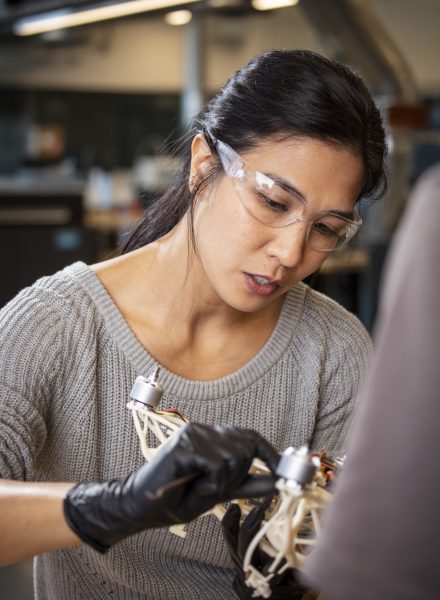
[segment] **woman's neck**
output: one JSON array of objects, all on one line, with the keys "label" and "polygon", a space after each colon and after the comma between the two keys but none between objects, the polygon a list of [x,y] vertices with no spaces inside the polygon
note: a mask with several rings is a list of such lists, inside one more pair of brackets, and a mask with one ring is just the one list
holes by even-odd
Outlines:
[{"label": "woman's neck", "polygon": [[[136,336],[148,351],[162,364],[177,373],[189,378],[210,379],[225,375],[242,366],[258,352],[270,336],[277,321],[282,305],[282,298],[258,313],[243,313],[228,305],[218,297],[207,279],[199,258],[191,246],[184,227],[177,226],[174,230],[159,240],[144,247],[112,260],[97,264],[93,268]],[[206,373],[207,364],[212,364],[212,372]],[[193,365],[202,365],[199,369]]]}]

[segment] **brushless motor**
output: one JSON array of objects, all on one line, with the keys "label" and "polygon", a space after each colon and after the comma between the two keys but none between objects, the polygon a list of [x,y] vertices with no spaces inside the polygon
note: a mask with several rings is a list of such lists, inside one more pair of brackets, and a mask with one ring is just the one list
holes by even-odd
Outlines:
[{"label": "brushless motor", "polygon": [[316,472],[320,465],[320,459],[316,456],[310,456],[309,451],[307,446],[303,446],[296,450],[292,447],[287,448],[283,453],[276,469],[276,475],[288,481],[294,482],[301,488],[311,483]]},{"label": "brushless motor", "polygon": [[159,369],[156,369],[150,377],[146,378],[142,376],[137,376],[130,393],[130,398],[136,402],[138,402],[149,408],[157,408],[163,394],[163,389],[161,384],[157,380],[157,376]]}]

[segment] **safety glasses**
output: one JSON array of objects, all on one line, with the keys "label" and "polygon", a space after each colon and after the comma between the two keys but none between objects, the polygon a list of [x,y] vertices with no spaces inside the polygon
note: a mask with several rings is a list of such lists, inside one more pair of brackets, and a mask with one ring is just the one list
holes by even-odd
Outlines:
[{"label": "safety glasses", "polygon": [[[349,241],[358,231],[362,223],[362,218],[355,212],[353,220],[335,213],[314,211],[306,201],[287,186],[277,182],[264,174],[251,168],[241,156],[227,144],[211,136],[209,136],[219,157],[225,173],[233,185],[241,202],[247,211],[261,223],[273,228],[281,228],[297,222],[307,222],[306,244],[317,251],[329,252],[334,250]],[[305,212],[311,216],[304,217]]]}]

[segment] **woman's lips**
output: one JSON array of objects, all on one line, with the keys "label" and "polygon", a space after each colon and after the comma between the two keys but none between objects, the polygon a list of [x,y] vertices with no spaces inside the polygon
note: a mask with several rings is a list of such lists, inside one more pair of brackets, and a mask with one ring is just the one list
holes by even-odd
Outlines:
[{"label": "woman's lips", "polygon": [[254,276],[248,273],[245,273],[245,278],[246,284],[248,288],[251,292],[256,294],[260,296],[269,296],[275,292],[280,286],[276,283],[271,282],[267,284],[263,284],[256,280]]}]

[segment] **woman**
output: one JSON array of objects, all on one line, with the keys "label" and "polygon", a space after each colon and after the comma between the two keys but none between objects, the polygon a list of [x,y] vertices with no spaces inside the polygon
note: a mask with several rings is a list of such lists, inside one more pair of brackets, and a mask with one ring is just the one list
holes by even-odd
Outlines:
[{"label": "woman", "polygon": [[[185,162],[179,181],[153,206],[120,257],[91,267],[78,263],[24,291],[2,311],[1,357],[3,478],[26,480],[91,482],[121,477],[143,463],[136,436],[125,407],[125,397],[136,376],[160,367],[160,378],[165,391],[162,406],[173,406],[190,419],[211,425],[224,424],[255,430],[278,449],[308,443],[314,448],[342,448],[359,385],[363,382],[370,351],[369,337],[357,319],[331,300],[310,290],[301,281],[318,269],[333,250],[350,239],[361,225],[355,207],[361,197],[380,195],[384,188],[384,133],[378,112],[362,81],[346,67],[307,51],[270,51],[255,59],[231,78],[198,119],[184,152]],[[117,543],[104,555],[84,545],[42,555],[36,560],[36,587],[39,598],[82,598],[97,597],[173,599],[234,598],[231,583],[234,572],[215,517],[206,517],[190,523],[185,541],[162,529],[151,529]]]}]

